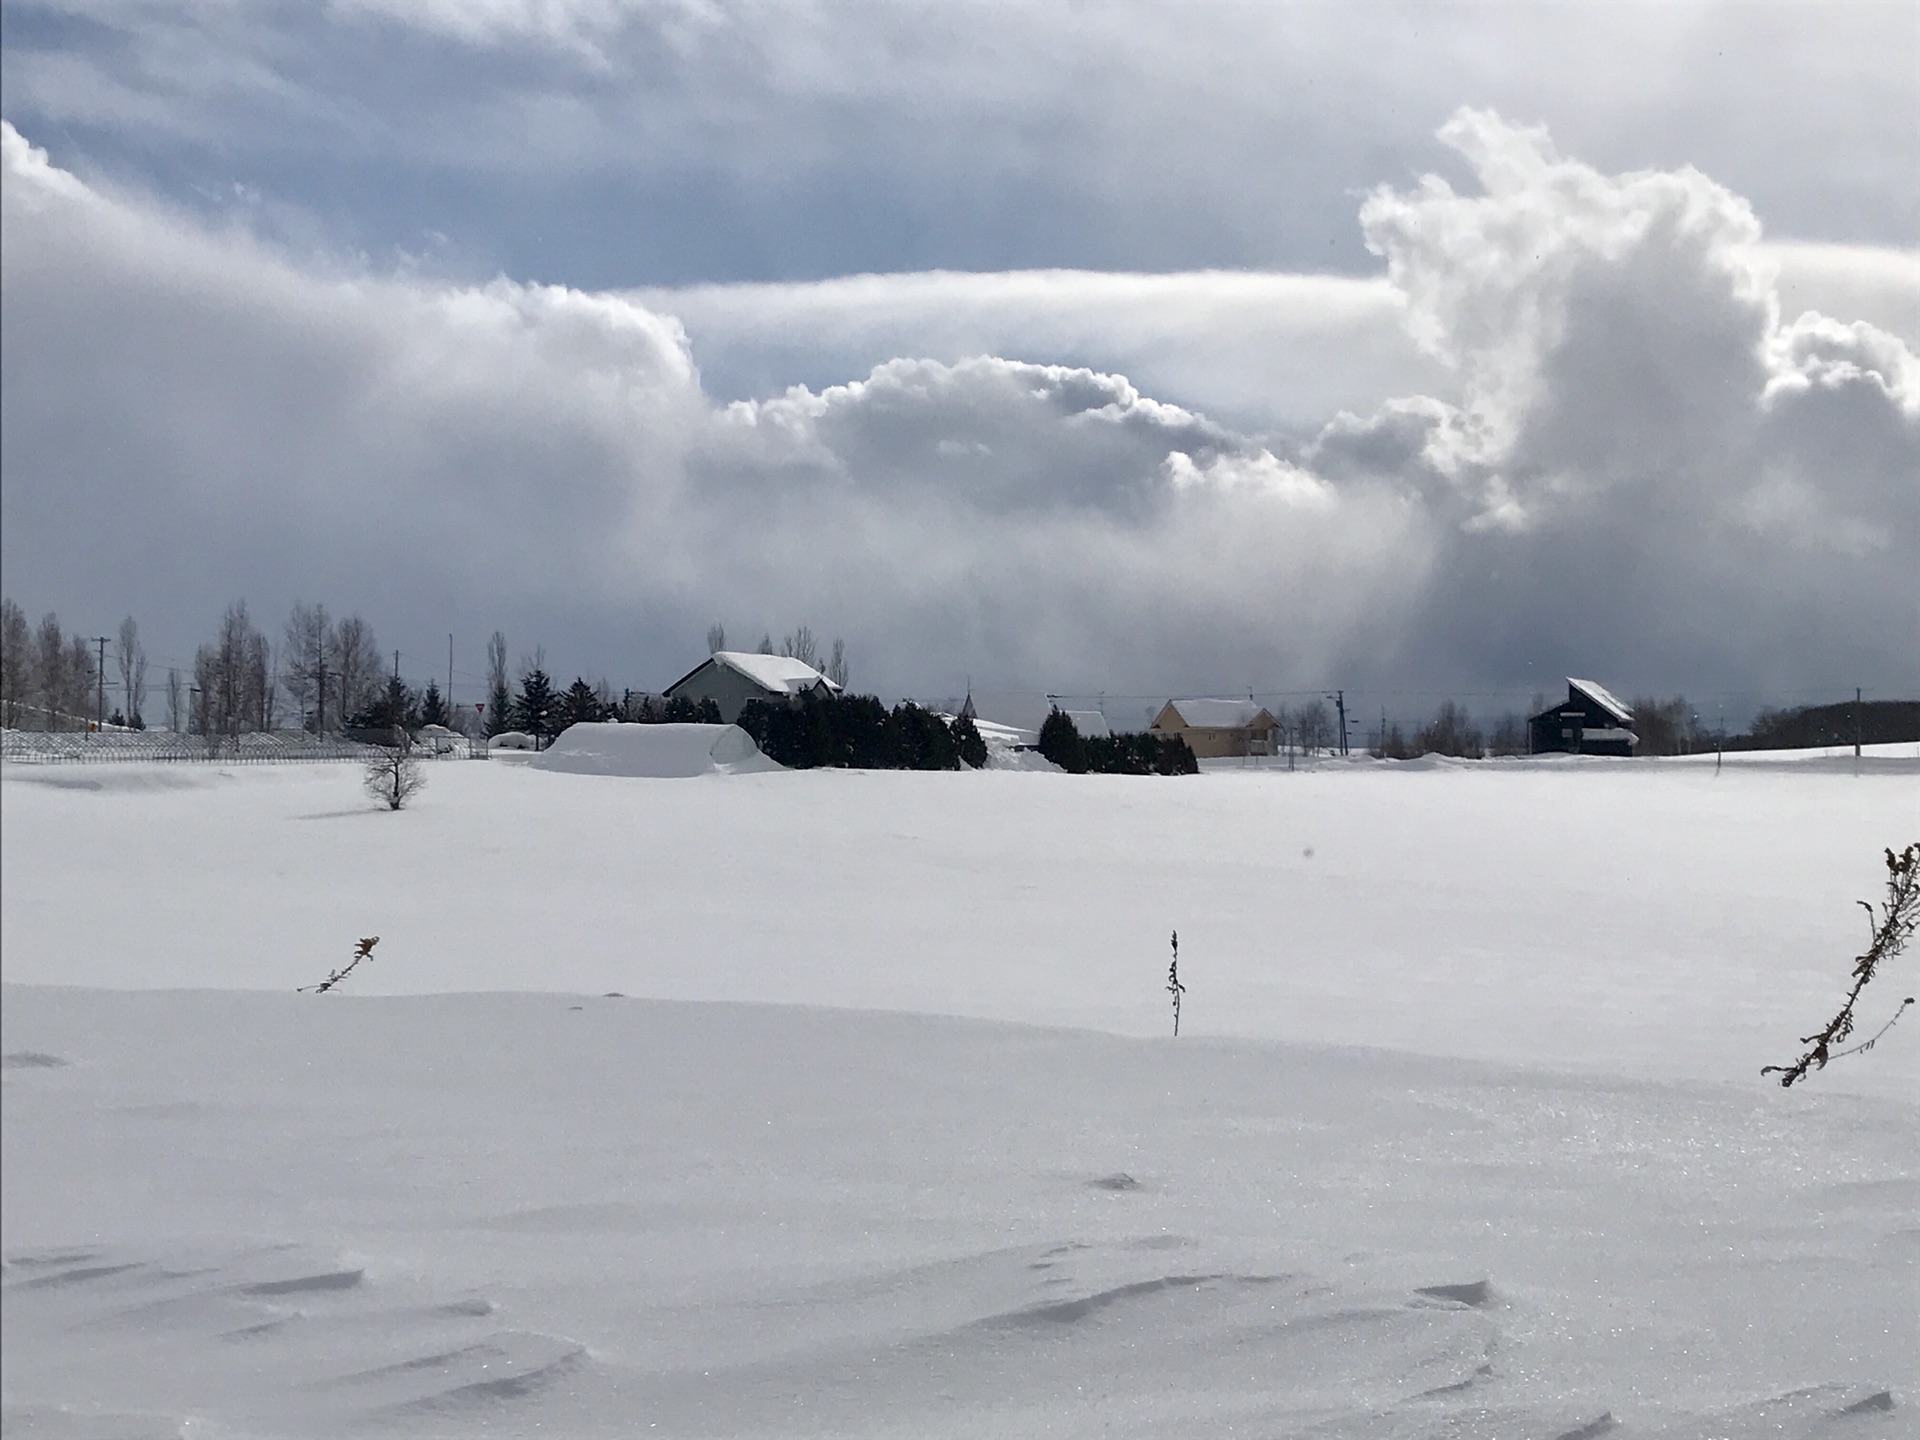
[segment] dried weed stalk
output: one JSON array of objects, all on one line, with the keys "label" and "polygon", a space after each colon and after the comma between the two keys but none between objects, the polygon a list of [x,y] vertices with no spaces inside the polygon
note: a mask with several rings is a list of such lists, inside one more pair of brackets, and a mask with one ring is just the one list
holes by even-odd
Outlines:
[{"label": "dried weed stalk", "polygon": [[1913,996],[1904,999],[1884,1026],[1865,1042],[1846,1050],[1833,1049],[1854,1031],[1854,1005],[1883,962],[1899,954],[1920,924],[1920,844],[1910,844],[1897,855],[1890,849],[1884,853],[1887,870],[1886,895],[1877,912],[1869,901],[1857,901],[1868,914],[1871,941],[1866,951],[1857,957],[1852,971],[1853,983],[1841,1008],[1823,1030],[1800,1039],[1807,1051],[1790,1066],[1763,1066],[1762,1075],[1779,1075],[1783,1088],[1805,1078],[1810,1069],[1823,1069],[1830,1059],[1869,1051],[1914,1003]]},{"label": "dried weed stalk", "polygon": [[298,987],[296,993],[324,993],[342,982],[361,961],[368,959],[379,940],[378,936],[362,937],[357,943],[352,958],[344,967],[331,973],[325,980],[313,986]]}]

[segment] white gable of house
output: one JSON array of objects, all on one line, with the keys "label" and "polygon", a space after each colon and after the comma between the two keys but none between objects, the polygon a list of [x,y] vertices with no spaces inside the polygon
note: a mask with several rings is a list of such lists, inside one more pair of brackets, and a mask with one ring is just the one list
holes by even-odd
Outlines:
[{"label": "white gable of house", "polygon": [[1251,701],[1200,698],[1171,700],[1169,704],[1186,728],[1197,729],[1242,729],[1251,726],[1262,716],[1264,708]]},{"label": "white gable of house", "polygon": [[814,668],[795,658],[758,653],[720,651],[712,655],[712,661],[740,674],[767,692],[775,694],[800,695],[822,686],[837,693],[841,687]]}]

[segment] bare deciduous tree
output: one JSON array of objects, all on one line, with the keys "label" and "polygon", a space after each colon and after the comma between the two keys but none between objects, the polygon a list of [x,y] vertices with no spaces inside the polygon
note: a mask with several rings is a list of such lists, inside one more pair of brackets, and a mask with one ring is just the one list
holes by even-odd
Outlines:
[{"label": "bare deciduous tree", "polygon": [[809,625],[801,624],[795,632],[784,638],[781,653],[818,670],[820,658],[816,641]]},{"label": "bare deciduous tree", "polygon": [[[516,681],[516,697],[510,709],[514,714],[514,728],[531,729],[523,698],[528,692],[528,681],[530,676],[540,676],[542,684],[546,683],[544,644],[537,644],[531,654],[523,652],[518,661]],[[535,691],[543,693],[537,683]]]},{"label": "bare deciduous tree", "polygon": [[137,728],[142,728],[146,689],[147,659],[140,642],[137,623],[130,615],[122,621],[119,630],[117,655],[126,723]]},{"label": "bare deciduous tree", "polygon": [[97,704],[96,682],[98,671],[94,648],[83,635],[69,636],[63,672],[64,688],[60,708],[80,730],[89,728],[89,719],[95,715]]},{"label": "bare deciduous tree", "polygon": [[1527,729],[1524,717],[1508,713],[1498,721],[1492,733],[1488,751],[1494,756],[1512,756],[1526,754],[1528,742]]},{"label": "bare deciduous tree", "polygon": [[717,621],[709,626],[706,637],[710,655],[726,649],[726,634],[724,626],[721,622]]},{"label": "bare deciduous tree", "polygon": [[503,632],[496,630],[490,637],[486,648],[488,684],[486,704],[488,712],[484,724],[485,734],[489,736],[501,733],[510,728],[511,693],[509,687],[506,637]]},{"label": "bare deciduous tree", "polygon": [[34,692],[34,650],[29,622],[20,606],[9,598],[0,601],[0,724],[8,728],[18,728]]},{"label": "bare deciduous tree", "polygon": [[824,672],[827,678],[844,689],[848,683],[849,670],[845,652],[845,644],[841,638],[835,637]]},{"label": "bare deciduous tree", "polygon": [[318,730],[325,726],[325,697],[321,690],[323,669],[329,665],[332,646],[332,624],[324,606],[295,602],[284,630],[279,683],[305,723]]},{"label": "bare deciduous tree", "polygon": [[338,622],[333,631],[331,670],[338,676],[337,694],[342,718],[353,716],[366,708],[377,696],[384,678],[374,633],[370,625],[356,614]]},{"label": "bare deciduous tree", "polygon": [[276,680],[273,648],[263,633],[255,630],[249,638],[247,656],[248,697],[254,708],[255,729],[265,732],[271,732],[277,725],[279,689]]},{"label": "bare deciduous tree", "polygon": [[1433,753],[1462,758],[1480,758],[1484,752],[1484,739],[1481,731],[1473,722],[1468,711],[1453,700],[1449,699],[1442,702],[1432,719],[1415,734],[1414,745],[1419,754]]},{"label": "bare deciduous tree", "polygon": [[56,614],[49,612],[42,619],[34,635],[33,665],[34,693],[40,708],[43,729],[51,730],[59,727],[59,718],[67,690],[66,667],[68,653],[64,633]]},{"label": "bare deciduous tree", "polygon": [[383,747],[368,761],[364,778],[365,787],[370,795],[390,810],[399,811],[425,784],[425,776],[411,737],[403,726],[395,726],[391,742]]},{"label": "bare deciduous tree", "polygon": [[177,734],[183,732],[183,722],[187,717],[186,713],[184,688],[177,668],[169,668],[165,693],[166,699],[169,731]]},{"label": "bare deciduous tree", "polygon": [[1306,753],[1315,753],[1327,747],[1332,737],[1333,726],[1330,714],[1323,701],[1316,698],[1301,707],[1295,717],[1301,748]]},{"label": "bare deciduous tree", "polygon": [[273,688],[270,647],[264,636],[253,624],[243,600],[232,604],[223,616],[216,642],[201,646],[195,656],[196,727],[201,733],[231,736],[264,728],[272,719],[270,698]]}]

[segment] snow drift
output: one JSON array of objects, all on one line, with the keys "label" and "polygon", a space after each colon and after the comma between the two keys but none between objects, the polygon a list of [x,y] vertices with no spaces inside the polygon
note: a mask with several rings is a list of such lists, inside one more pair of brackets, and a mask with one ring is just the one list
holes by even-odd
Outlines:
[{"label": "snow drift", "polygon": [[578,774],[652,778],[686,778],[710,774],[759,772],[783,768],[761,752],[751,736],[736,725],[595,723],[570,725],[550,747],[530,762],[534,768]]},{"label": "snow drift", "polygon": [[1913,1105],[1841,1094],[1560,1075],[1452,1060],[1200,1036],[1132,1038],[910,1015],[534,994],[398,996],[126,991],[8,986],[0,1015],[5,1100],[0,1422],[8,1436],[562,1436],[966,1440],[1043,1434],[1160,1440],[1309,1435],[1319,1440],[1887,1440],[1912,1433],[1916,1359]]}]

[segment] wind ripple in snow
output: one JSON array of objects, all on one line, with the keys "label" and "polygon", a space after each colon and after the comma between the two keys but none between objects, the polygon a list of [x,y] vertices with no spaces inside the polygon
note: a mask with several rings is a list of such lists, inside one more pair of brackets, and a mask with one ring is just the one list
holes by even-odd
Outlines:
[{"label": "wind ripple in snow", "polygon": [[93,1376],[90,1393],[100,1394],[103,1374],[130,1382],[143,1401],[167,1401],[167,1409],[87,1412],[8,1396],[6,1435],[178,1435],[211,1391],[223,1396],[220,1423],[269,1433],[326,1434],[348,1429],[417,1433],[436,1416],[465,1426],[486,1425],[581,1364],[587,1352],[578,1342],[538,1332],[487,1328],[499,1306],[486,1297],[447,1298],[415,1293],[414,1283],[386,1285],[370,1279],[366,1270],[291,1245],[249,1250],[154,1254],[73,1249],[7,1257],[6,1329],[63,1336],[77,1373]]}]

